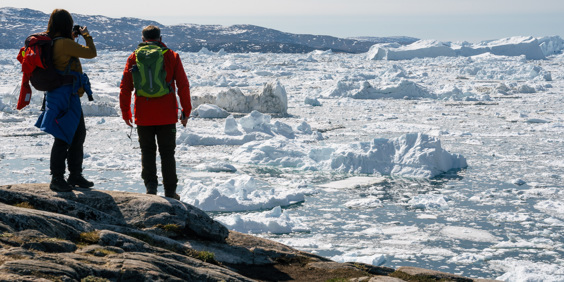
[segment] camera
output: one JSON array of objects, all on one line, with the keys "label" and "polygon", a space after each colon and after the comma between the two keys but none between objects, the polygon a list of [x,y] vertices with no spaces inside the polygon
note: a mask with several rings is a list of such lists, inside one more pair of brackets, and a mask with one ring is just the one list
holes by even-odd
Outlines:
[{"label": "camera", "polygon": [[81,35],[80,29],[83,28],[82,26],[78,25],[74,25],[72,31],[73,36],[76,36]]}]

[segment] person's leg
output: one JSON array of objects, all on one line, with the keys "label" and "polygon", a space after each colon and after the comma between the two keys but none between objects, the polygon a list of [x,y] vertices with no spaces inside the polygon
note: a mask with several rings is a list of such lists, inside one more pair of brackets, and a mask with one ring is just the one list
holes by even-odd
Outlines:
[{"label": "person's leg", "polygon": [[76,131],[74,135],[73,140],[69,147],[68,152],[67,160],[69,172],[70,172],[68,180],[69,184],[72,185],[87,188],[94,186],[94,183],[85,179],[82,174],[83,167],[82,167],[84,156],[83,149],[86,136],[86,130],[85,125],[84,116],[85,115],[81,114],[80,120]]},{"label": "person's leg", "polygon": [[52,179],[50,185],[50,189],[54,191],[61,192],[67,192],[72,190],[72,186],[69,185],[65,180],[64,176],[66,168],[65,166],[65,162],[67,155],[69,145],[61,139],[55,138],[54,141],[51,152],[50,163],[50,168]]},{"label": "person's leg", "polygon": [[163,182],[166,197],[177,198],[176,193],[177,183],[178,181],[176,171],[175,153],[176,141],[176,127],[175,123],[170,125],[163,125],[158,127],[157,132],[157,139],[162,168]]},{"label": "person's leg", "polygon": [[158,184],[156,162],[156,153],[157,147],[155,142],[156,132],[156,126],[137,126],[139,142],[141,150],[142,175],[141,175],[147,190],[147,194],[156,194]]}]

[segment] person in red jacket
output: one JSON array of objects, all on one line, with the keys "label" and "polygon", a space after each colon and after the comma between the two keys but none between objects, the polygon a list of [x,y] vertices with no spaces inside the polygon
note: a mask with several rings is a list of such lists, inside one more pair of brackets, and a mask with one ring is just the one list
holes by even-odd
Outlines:
[{"label": "person in red jacket", "polygon": [[[190,96],[189,82],[179,55],[170,49],[164,53],[164,67],[166,71],[166,81],[170,84],[171,92],[161,97],[149,98],[135,95],[134,102],[134,116],[141,150],[142,176],[148,194],[156,194],[158,183],[156,161],[157,143],[161,161],[164,191],[166,197],[180,199],[176,192],[177,180],[175,155],[176,137],[176,124],[179,120],[178,107],[175,91],[178,95],[182,113],[180,121],[185,128],[192,108]],[[120,86],[120,105],[123,119],[128,126],[132,127],[133,119],[131,111],[131,98],[134,86],[132,71],[136,64],[136,54],[134,53],[128,57]],[[142,30],[142,42],[155,42],[165,48],[158,26],[149,25]]]}]

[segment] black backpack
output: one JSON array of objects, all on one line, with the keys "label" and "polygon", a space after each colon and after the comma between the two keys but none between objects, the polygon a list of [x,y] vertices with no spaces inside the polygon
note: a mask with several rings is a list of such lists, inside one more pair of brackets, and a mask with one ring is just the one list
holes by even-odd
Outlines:
[{"label": "black backpack", "polygon": [[[58,38],[53,39],[46,33],[37,33],[27,37],[25,41],[25,47],[21,48],[24,50],[25,58],[22,67],[32,71],[30,77],[30,81],[34,88],[41,91],[51,91],[65,84],[73,82],[73,76],[61,74],[54,66],[53,57],[53,44]],[[69,64],[66,68],[65,73],[67,73],[70,68],[70,61]],[[29,58],[26,56],[38,56],[35,58]]]}]

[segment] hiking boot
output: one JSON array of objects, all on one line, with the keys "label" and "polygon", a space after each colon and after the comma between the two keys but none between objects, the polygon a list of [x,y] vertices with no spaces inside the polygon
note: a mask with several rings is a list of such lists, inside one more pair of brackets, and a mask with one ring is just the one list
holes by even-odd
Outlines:
[{"label": "hiking boot", "polygon": [[73,187],[66,182],[63,176],[53,176],[49,187],[50,187],[51,190],[57,192],[71,192],[73,189]]},{"label": "hiking boot", "polygon": [[67,181],[69,185],[74,186],[76,186],[82,188],[90,188],[94,186],[94,183],[84,178],[83,175],[79,174],[72,174],[74,175],[70,175]]},{"label": "hiking boot", "polygon": [[173,194],[175,195],[165,195],[165,197],[172,198],[178,200],[180,200],[180,196],[176,193]]},{"label": "hiking boot", "polygon": [[158,184],[154,182],[149,182],[145,184],[147,192],[145,193],[148,194],[155,195],[157,194],[157,190]]}]

